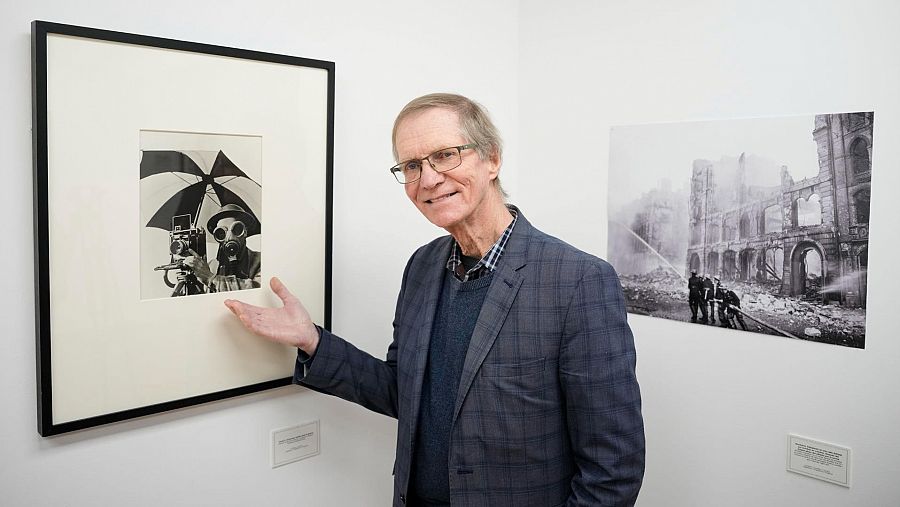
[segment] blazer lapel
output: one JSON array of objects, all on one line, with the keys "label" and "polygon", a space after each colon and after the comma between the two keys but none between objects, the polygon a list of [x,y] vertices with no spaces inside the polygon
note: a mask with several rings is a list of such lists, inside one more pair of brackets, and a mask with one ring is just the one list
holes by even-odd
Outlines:
[{"label": "blazer lapel", "polygon": [[477,372],[494,343],[514,301],[524,279],[523,275],[518,272],[526,263],[528,243],[532,232],[532,226],[519,211],[519,217],[505,248],[499,264],[495,271],[472,335],[463,367],[452,420],[455,422],[462,405]]}]

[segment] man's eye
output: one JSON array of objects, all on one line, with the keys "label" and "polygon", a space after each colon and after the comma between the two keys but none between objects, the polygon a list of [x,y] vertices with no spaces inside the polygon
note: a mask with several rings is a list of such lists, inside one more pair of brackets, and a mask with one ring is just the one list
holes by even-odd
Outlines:
[{"label": "man's eye", "polygon": [[410,161],[403,164],[402,169],[405,172],[413,172],[421,170],[421,161]]},{"label": "man's eye", "polygon": [[436,161],[447,159],[453,157],[455,154],[454,150],[443,150],[445,151],[440,151],[435,153],[433,156]]}]

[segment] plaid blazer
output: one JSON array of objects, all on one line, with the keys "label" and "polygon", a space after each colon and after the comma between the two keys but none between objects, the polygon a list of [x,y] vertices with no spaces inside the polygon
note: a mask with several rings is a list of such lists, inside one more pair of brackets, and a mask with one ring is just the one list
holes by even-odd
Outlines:
[{"label": "plaid blazer", "polygon": [[[644,436],[632,333],[627,323],[622,288],[611,265],[535,229],[521,213],[497,268],[473,332],[463,367],[453,419],[449,453],[450,492],[453,506],[554,506],[559,505],[622,506],[634,504],[642,481],[644,466]],[[375,358],[325,330],[313,360],[306,369],[298,362],[295,380],[310,387],[360,404],[370,409],[398,419],[393,506],[406,505],[429,341],[452,238],[445,235],[418,249],[410,259],[404,272],[393,325],[393,338],[384,361]]]}]

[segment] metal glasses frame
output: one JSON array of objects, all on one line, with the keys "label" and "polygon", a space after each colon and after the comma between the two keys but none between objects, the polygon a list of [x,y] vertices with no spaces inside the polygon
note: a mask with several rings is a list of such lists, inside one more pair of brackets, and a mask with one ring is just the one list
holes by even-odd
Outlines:
[{"label": "metal glasses frame", "polygon": [[[427,161],[433,170],[439,173],[444,173],[459,167],[462,163],[461,156],[461,151],[468,149],[472,149],[478,146],[475,142],[463,145],[446,147],[436,150],[424,158],[412,158],[399,163],[389,169],[391,173],[400,184],[409,184],[418,181],[421,177],[421,166],[419,170],[419,176],[414,179],[406,181],[402,181],[399,173],[402,173],[402,166],[414,161],[422,162]],[[444,151],[449,149],[456,149],[460,156],[460,162],[456,166],[442,170],[438,170],[435,163],[430,159],[435,155],[440,152]]]}]

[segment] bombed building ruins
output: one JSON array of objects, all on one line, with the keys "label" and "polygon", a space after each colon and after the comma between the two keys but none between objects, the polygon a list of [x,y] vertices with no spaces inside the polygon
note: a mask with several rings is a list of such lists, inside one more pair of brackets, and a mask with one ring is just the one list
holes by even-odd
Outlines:
[{"label": "bombed building ruins", "polygon": [[781,185],[763,186],[754,184],[749,176],[766,161],[746,154],[713,162],[706,160],[694,160],[690,186],[686,270],[718,276],[723,280],[770,285],[780,294],[828,303],[836,302],[848,307],[865,307],[866,279],[873,123],[873,112],[839,114],[817,115],[812,133],[817,146],[819,169],[817,176],[794,182],[787,167],[767,169],[780,171]]}]

